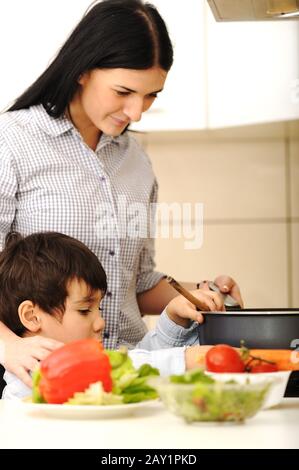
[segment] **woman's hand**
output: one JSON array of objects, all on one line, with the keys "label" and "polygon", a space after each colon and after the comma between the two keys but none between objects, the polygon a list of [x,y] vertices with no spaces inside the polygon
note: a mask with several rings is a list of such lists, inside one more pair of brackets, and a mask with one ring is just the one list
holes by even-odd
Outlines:
[{"label": "woman's hand", "polygon": [[[217,276],[213,283],[221,290],[219,291],[225,295],[228,294],[235,299],[242,309],[243,307],[244,309],[244,304],[240,291],[238,284],[236,283],[234,279],[229,276],[225,275],[220,275],[218,276]],[[209,285],[209,281],[206,280],[199,283],[199,287],[202,289],[207,289],[209,288],[208,283]]]},{"label": "woman's hand", "polygon": [[224,294],[228,294],[230,295],[237,301],[241,308],[244,308],[244,303],[241,295],[239,286],[238,285],[234,279],[229,276],[225,275],[218,275],[214,281],[215,284],[219,287],[220,291]]},{"label": "woman's hand", "polygon": [[40,336],[21,338],[16,336],[5,341],[3,352],[3,357],[1,361],[6,370],[14,374],[29,387],[32,387],[32,380],[29,372],[32,371],[38,366],[39,362],[47,357],[49,353],[63,345],[61,342]]},{"label": "woman's hand", "polygon": [[[185,327],[189,327],[190,320],[197,321],[198,323],[202,323],[204,319],[202,314],[198,311],[196,309],[195,305],[193,304],[182,295],[179,295],[170,301],[166,308],[166,312],[170,319],[179,325]],[[207,285],[202,288],[189,292],[199,299],[203,306],[203,310],[210,311],[223,311],[224,309],[223,300],[221,294],[210,290]]]}]

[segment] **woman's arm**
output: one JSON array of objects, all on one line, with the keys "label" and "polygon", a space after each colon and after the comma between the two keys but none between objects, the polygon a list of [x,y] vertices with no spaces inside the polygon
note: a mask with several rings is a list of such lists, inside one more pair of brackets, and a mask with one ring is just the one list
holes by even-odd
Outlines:
[{"label": "woman's arm", "polygon": [[[137,295],[138,304],[142,315],[149,314],[147,315],[160,314],[172,299],[178,296],[178,292],[164,279],[162,279],[152,288]],[[230,293],[238,302],[243,309],[243,302],[238,284],[230,277],[226,275],[221,275],[216,278],[214,282],[220,287],[221,292],[226,293]],[[189,290],[195,287],[195,283],[180,283]]]},{"label": "woman's arm", "polygon": [[148,315],[159,314],[161,313],[169,302],[179,294],[165,279],[162,279],[152,288],[148,290],[137,295],[137,299],[140,311],[143,315],[148,314]]}]

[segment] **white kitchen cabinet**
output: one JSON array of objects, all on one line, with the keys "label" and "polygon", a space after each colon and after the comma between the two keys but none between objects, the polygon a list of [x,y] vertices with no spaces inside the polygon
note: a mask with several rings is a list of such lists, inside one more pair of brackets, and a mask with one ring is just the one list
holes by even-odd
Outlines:
[{"label": "white kitchen cabinet", "polygon": [[165,88],[150,109],[143,116],[141,121],[132,125],[130,128],[147,131],[172,130],[202,129],[206,128],[206,114],[207,106],[205,63],[204,32],[204,2],[200,0],[186,0],[182,2],[171,0],[153,0],[152,2],[158,9],[165,21],[174,47],[174,63],[168,75]]},{"label": "white kitchen cabinet", "polygon": [[148,131],[220,128],[230,126],[299,119],[299,21],[247,22],[216,22],[206,0],[186,0],[183,8],[181,3],[170,0],[155,0],[154,4],[158,7],[168,26],[175,50],[175,61],[166,83],[165,90],[152,107],[143,117],[141,122],[132,128]]},{"label": "white kitchen cabinet", "polygon": [[206,22],[207,32],[205,45],[207,54],[208,117],[207,127],[212,128],[297,119],[299,118],[299,21],[237,22],[216,22],[208,6],[206,10]]}]

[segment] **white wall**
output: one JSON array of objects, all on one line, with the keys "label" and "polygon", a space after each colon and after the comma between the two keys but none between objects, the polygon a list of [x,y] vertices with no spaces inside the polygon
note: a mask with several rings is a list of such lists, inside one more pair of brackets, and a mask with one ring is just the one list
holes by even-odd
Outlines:
[{"label": "white wall", "polygon": [[91,0],[14,0],[5,1],[0,2],[0,52],[1,62],[0,85],[0,111],[24,91],[42,73],[86,10],[90,4]]},{"label": "white wall", "polygon": [[210,131],[163,133],[143,135],[143,142],[152,161],[160,186],[159,201],[202,202],[204,206],[204,236],[202,246],[195,250],[187,250],[184,245],[184,238],[157,239],[157,268],[179,280],[195,283],[203,279],[213,279],[216,275],[224,273],[232,275],[241,285],[246,307],[299,307],[299,134],[299,120],[291,123],[279,123]]}]

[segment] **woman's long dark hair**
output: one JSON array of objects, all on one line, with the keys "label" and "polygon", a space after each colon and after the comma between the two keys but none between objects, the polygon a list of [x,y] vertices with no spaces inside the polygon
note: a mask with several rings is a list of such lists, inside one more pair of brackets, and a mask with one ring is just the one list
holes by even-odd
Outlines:
[{"label": "woman's long dark hair", "polygon": [[78,88],[78,79],[83,73],[96,68],[110,68],[147,69],[157,65],[165,71],[170,70],[173,60],[173,50],[166,26],[158,11],[153,5],[137,0],[105,0],[91,6],[58,53],[56,57],[45,71],[15,102],[7,111],[12,111],[27,108],[33,105],[43,104],[48,114],[56,118],[63,114]]}]

